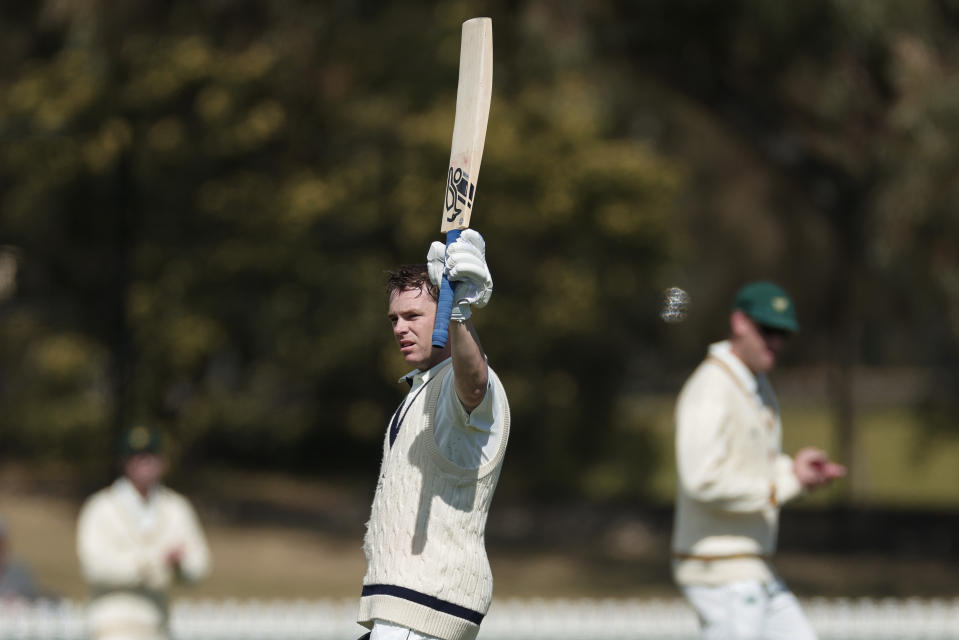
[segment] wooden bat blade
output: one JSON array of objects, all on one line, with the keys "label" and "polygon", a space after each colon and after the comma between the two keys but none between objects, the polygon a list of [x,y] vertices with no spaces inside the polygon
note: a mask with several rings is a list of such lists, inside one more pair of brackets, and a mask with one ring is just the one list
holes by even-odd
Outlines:
[{"label": "wooden bat blade", "polygon": [[469,224],[485,142],[492,90],[493,53],[492,38],[492,22],[490,18],[474,18],[463,23],[455,116],[441,227],[441,232],[467,228]]},{"label": "wooden bat blade", "polygon": [[[474,18],[463,23],[455,116],[441,227],[441,232],[445,233],[447,247],[458,238],[461,231],[469,226],[484,147],[492,92],[492,22],[490,18]],[[441,284],[432,340],[433,347],[445,348],[448,338],[448,330],[454,294],[452,285],[444,274]]]}]

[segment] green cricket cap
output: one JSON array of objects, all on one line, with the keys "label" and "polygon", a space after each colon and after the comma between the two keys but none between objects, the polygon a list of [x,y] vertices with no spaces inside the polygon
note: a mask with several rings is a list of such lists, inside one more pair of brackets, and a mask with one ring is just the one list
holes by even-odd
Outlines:
[{"label": "green cricket cap", "polygon": [[162,434],[154,428],[143,424],[138,424],[124,431],[121,436],[118,449],[120,457],[126,457],[141,454],[158,454],[162,452],[163,444]]},{"label": "green cricket cap", "polygon": [[734,309],[742,310],[758,324],[791,332],[797,332],[799,328],[792,299],[782,288],[772,282],[761,281],[747,284],[740,289],[736,295],[734,303]]}]

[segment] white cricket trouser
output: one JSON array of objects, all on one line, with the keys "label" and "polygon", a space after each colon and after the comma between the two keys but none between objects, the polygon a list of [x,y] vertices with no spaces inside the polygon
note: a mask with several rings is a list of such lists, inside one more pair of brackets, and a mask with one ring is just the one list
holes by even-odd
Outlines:
[{"label": "white cricket trouser", "polygon": [[681,589],[696,612],[700,622],[701,640],[816,640],[817,636],[804,614],[797,599],[780,580],[767,583],[756,581],[742,581],[719,586],[688,586]]},{"label": "white cricket trouser", "polygon": [[435,637],[423,634],[401,626],[377,619],[374,624],[370,638],[370,640],[441,640]]}]

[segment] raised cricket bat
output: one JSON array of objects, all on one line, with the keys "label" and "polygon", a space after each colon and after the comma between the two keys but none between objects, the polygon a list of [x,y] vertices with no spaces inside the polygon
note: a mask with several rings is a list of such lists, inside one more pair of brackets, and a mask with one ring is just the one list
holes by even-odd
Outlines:
[{"label": "raised cricket bat", "polygon": [[[469,225],[485,142],[492,89],[492,23],[490,18],[481,17],[468,20],[462,24],[461,46],[455,115],[441,226],[441,232],[446,233],[446,246],[452,244]],[[444,274],[441,285],[432,341],[434,347],[445,348],[448,338],[448,326],[453,304],[453,287]]]}]

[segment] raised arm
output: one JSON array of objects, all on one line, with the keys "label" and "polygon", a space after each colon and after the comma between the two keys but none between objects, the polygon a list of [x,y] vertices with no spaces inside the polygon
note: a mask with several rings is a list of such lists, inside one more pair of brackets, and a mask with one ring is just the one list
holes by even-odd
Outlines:
[{"label": "raised arm", "polygon": [[485,354],[471,319],[472,309],[485,307],[491,297],[493,285],[491,275],[485,257],[485,240],[476,230],[468,229],[463,231],[459,239],[448,247],[438,242],[434,243],[428,255],[428,266],[431,279],[435,284],[445,270],[448,280],[454,283],[454,306],[451,317],[450,330],[450,342],[456,393],[467,412],[472,411],[484,398],[488,383],[488,368]]},{"label": "raised arm", "polygon": [[456,393],[467,412],[472,411],[484,398],[488,384],[488,367],[486,357],[471,319],[461,323],[453,321],[450,326],[450,334],[454,376]]}]

